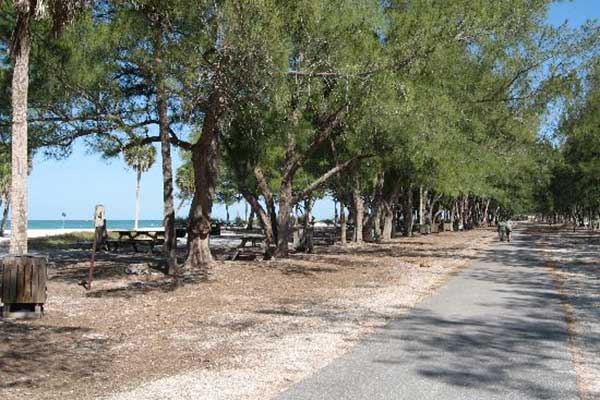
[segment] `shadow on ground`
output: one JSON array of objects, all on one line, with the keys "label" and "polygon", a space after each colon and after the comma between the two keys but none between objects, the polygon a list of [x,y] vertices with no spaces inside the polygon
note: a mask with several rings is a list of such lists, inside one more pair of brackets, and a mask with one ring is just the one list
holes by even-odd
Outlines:
[{"label": "shadow on ground", "polygon": [[[480,257],[481,261],[493,264],[494,268],[475,268],[464,271],[464,276],[485,283],[499,284],[493,297],[476,301],[475,307],[487,307],[491,313],[500,309],[507,310],[501,315],[486,315],[479,318],[461,318],[446,314],[442,315],[433,314],[426,308],[419,308],[389,325],[370,340],[383,343],[398,342],[402,351],[396,356],[390,354],[374,359],[373,363],[412,369],[421,377],[461,388],[465,387],[497,394],[507,391],[526,393],[529,398],[544,399],[564,398],[565,392],[544,379],[548,370],[560,365],[569,364],[568,353],[555,350],[563,347],[568,339],[565,321],[560,305],[561,299],[538,251],[536,237],[531,234],[518,236],[511,245],[501,244],[493,247]],[[559,374],[568,374],[572,371],[552,371]]]},{"label": "shadow on ground", "polygon": [[44,325],[34,325],[4,320],[0,320],[0,389],[46,386],[48,378],[59,371],[71,380],[80,382],[84,386],[85,380],[106,369],[111,360],[108,350],[110,344],[107,338],[92,334],[88,329],[77,327],[59,327]]}]

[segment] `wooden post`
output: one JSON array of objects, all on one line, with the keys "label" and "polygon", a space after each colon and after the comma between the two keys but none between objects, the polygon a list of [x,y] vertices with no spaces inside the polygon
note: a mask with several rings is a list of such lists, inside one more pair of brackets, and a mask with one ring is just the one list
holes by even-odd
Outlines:
[{"label": "wooden post", "polygon": [[100,242],[104,242],[106,234],[106,226],[105,209],[103,205],[96,205],[95,210],[94,222],[95,226],[95,230],[92,248],[92,253],[91,257],[90,266],[88,273],[87,281],[80,282],[81,284],[87,291],[91,290],[94,270],[95,268],[95,257],[99,241]]},{"label": "wooden post", "polygon": [[425,224],[424,213],[424,194],[425,194],[422,184],[419,189],[419,225],[421,226]]},{"label": "wooden post", "polygon": [[0,296],[4,305],[3,317],[8,318],[40,318],[43,313],[43,306],[46,300],[47,262],[47,258],[27,255],[21,256],[6,256],[0,260],[0,266],[2,270],[2,276],[0,292]]}]

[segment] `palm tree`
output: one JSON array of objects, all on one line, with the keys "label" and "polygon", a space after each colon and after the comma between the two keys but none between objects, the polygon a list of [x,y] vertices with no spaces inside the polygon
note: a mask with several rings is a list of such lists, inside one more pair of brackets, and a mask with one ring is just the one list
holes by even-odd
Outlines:
[{"label": "palm tree", "polygon": [[12,107],[12,169],[11,192],[10,196],[12,203],[10,253],[19,256],[27,253],[27,179],[29,167],[28,158],[28,125],[27,121],[29,72],[29,56],[31,48],[31,26],[36,19],[49,18],[52,24],[54,33],[58,33],[75,15],[76,10],[83,8],[87,2],[86,0],[11,0],[17,17],[13,31],[10,49],[13,64],[13,69],[11,97]]},{"label": "palm tree", "polygon": [[156,150],[154,146],[150,145],[145,145],[141,146],[137,146],[126,149],[124,153],[124,160],[127,165],[136,171],[136,197],[135,212],[134,229],[138,229],[139,214],[140,208],[140,191],[141,177],[142,173],[148,171],[154,163],[156,159]]}]

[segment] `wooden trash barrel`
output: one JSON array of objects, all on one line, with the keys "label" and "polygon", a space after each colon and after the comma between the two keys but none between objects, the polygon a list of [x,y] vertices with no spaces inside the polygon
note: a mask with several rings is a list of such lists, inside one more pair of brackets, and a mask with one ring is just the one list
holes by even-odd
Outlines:
[{"label": "wooden trash barrel", "polygon": [[24,255],[26,256],[6,256],[0,259],[1,280],[0,295],[1,299],[4,304],[3,317],[8,318],[40,318],[43,312],[43,306],[46,301],[47,259],[43,257]]}]

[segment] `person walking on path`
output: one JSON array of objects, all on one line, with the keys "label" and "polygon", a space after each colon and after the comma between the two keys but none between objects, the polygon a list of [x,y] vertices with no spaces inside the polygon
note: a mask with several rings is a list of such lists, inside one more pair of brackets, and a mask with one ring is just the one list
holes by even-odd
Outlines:
[{"label": "person walking on path", "polygon": [[511,241],[511,235],[513,228],[513,224],[511,219],[509,218],[504,224],[505,235],[508,243],[509,242]]},{"label": "person walking on path", "polygon": [[504,242],[505,232],[506,232],[505,227],[505,222],[503,221],[499,221],[498,224],[498,230],[499,240],[502,242]]}]

